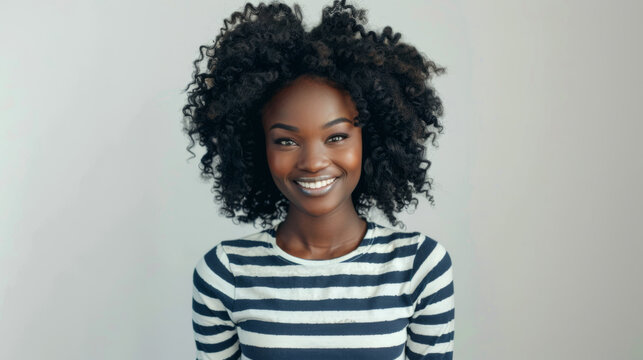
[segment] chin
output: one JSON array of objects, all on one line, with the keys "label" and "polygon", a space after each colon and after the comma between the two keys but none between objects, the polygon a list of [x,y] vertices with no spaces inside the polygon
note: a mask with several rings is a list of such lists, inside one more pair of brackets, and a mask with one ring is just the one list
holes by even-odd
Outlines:
[{"label": "chin", "polygon": [[319,199],[311,198],[304,202],[291,202],[298,210],[309,215],[314,217],[318,217],[330,214],[337,210],[341,207],[342,203],[339,199]]}]

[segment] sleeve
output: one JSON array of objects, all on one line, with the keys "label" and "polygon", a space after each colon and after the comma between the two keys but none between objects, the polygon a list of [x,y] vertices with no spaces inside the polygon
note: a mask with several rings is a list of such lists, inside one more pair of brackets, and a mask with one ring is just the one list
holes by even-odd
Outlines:
[{"label": "sleeve", "polygon": [[415,302],[415,308],[414,313],[410,320],[405,350],[406,360],[453,360],[454,336],[454,291],[451,259],[445,248],[434,240],[427,237],[419,244],[413,267],[414,271],[411,282],[413,291],[412,295]]},{"label": "sleeve", "polygon": [[231,319],[235,290],[235,283],[234,276],[230,269],[229,261],[221,245],[217,245],[202,258],[198,262],[193,273],[192,321],[196,346],[196,358],[212,360],[239,359],[241,353],[235,324]]}]

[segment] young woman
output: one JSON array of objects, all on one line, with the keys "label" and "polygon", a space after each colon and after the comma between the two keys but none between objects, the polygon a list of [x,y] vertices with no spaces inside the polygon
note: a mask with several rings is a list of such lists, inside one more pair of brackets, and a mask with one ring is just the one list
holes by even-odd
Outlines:
[{"label": "young woman", "polygon": [[454,304],[451,260],[443,245],[418,232],[403,232],[374,223],[367,218],[368,210],[376,206],[395,227],[399,222],[394,214],[417,202],[413,195],[420,193],[433,202],[426,173],[431,161],[425,160],[425,142],[443,131],[438,119],[442,114],[441,102],[428,82],[433,74],[444,71],[386,27],[381,33],[364,30],[365,12],[341,1],[323,9],[322,23],[309,31],[304,30],[300,8],[277,3],[245,6],[244,11],[232,13],[212,46],[202,46],[184,112],[184,129],[191,139],[190,150],[197,142],[207,150],[201,161],[202,176],[213,179],[216,198],[222,205],[222,213],[236,221],[263,225],[263,231],[237,239],[221,241],[202,257],[194,269],[193,322],[198,359],[451,359],[453,354]]}]

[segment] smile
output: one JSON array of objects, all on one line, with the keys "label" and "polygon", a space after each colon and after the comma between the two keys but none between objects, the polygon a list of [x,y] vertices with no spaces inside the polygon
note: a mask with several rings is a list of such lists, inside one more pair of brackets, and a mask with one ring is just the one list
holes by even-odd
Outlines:
[{"label": "smile", "polygon": [[322,180],[315,180],[313,179],[304,181],[302,180],[296,180],[294,181],[299,187],[303,192],[309,195],[320,195],[324,194],[330,190],[332,186],[335,182],[337,178],[333,177],[334,178],[329,178]]}]

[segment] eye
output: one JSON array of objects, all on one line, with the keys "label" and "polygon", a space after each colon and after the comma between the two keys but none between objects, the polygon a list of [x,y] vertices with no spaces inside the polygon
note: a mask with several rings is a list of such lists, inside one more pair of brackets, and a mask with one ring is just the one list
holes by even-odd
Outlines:
[{"label": "eye", "polygon": [[348,136],[347,134],[335,134],[330,137],[329,137],[328,141],[331,142],[338,142],[343,140],[349,137]]},{"label": "eye", "polygon": [[293,146],[297,144],[291,139],[285,138],[281,138],[274,141],[275,144],[283,146]]}]

